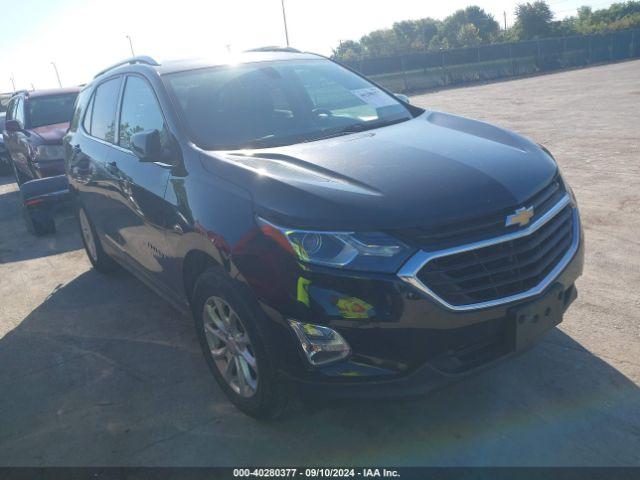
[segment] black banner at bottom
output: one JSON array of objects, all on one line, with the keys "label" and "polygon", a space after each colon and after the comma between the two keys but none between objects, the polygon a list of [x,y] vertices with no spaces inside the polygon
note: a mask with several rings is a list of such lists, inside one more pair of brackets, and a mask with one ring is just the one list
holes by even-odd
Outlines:
[{"label": "black banner at bottom", "polygon": [[525,467],[383,467],[190,467],[186,468],[134,467],[92,467],[82,468],[48,467],[39,468],[23,467],[0,467],[0,480],[126,480],[144,480],[148,479],[181,480],[251,479],[255,478],[278,479],[399,479],[488,480],[610,480],[640,480],[640,467],[548,467],[543,468]]}]

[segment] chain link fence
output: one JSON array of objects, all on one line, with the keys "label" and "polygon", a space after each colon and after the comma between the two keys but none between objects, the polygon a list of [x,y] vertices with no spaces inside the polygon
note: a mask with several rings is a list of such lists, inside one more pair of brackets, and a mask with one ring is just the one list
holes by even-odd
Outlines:
[{"label": "chain link fence", "polygon": [[529,74],[617,61],[633,58],[640,58],[640,30],[626,30],[607,34],[561,37],[503,44],[483,45],[476,47],[416,53],[343,62],[355,70],[371,78],[391,91],[400,92],[407,92]]}]

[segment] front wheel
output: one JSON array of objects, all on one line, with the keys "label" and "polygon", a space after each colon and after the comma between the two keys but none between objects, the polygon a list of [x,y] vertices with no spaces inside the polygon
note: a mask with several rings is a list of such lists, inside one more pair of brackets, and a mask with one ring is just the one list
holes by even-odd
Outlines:
[{"label": "front wheel", "polygon": [[102,273],[108,273],[117,269],[117,265],[115,261],[104,252],[94,227],[83,207],[78,207],[78,218],[81,235],[84,247],[87,255],[93,267],[98,271]]},{"label": "front wheel", "polygon": [[275,366],[274,352],[268,348],[269,342],[265,335],[261,335],[257,322],[265,320],[264,315],[258,308],[244,298],[243,293],[223,271],[215,268],[206,271],[199,278],[195,286],[192,305],[197,334],[208,365],[216,380],[227,396],[235,406],[248,415],[258,419],[276,418],[283,415],[289,400],[290,391],[288,385],[278,377]]}]

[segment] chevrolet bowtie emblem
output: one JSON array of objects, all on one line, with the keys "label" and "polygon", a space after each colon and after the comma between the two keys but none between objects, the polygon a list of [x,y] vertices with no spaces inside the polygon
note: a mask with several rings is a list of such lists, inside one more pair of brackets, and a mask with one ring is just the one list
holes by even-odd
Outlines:
[{"label": "chevrolet bowtie emblem", "polygon": [[531,219],[534,215],[534,207],[523,207],[518,209],[512,214],[507,216],[506,219],[505,226],[509,227],[515,225],[524,226],[528,224]]}]

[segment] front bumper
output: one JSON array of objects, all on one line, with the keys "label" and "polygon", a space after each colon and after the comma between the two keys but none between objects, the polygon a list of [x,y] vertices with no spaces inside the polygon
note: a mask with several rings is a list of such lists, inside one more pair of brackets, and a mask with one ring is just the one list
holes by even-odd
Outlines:
[{"label": "front bumper", "polygon": [[[451,332],[453,338],[457,337],[460,342],[454,342],[455,347],[433,357],[417,368],[408,372],[376,376],[371,374],[369,365],[364,365],[352,359],[341,364],[336,364],[333,368],[327,367],[318,371],[316,377],[288,377],[298,385],[301,392],[314,398],[386,398],[418,396],[486,369],[500,362],[526,351],[532,344],[524,346],[516,346],[512,335],[516,319],[506,316],[505,318],[492,320]],[[565,311],[577,297],[577,291],[574,284],[562,292]],[[553,288],[562,288],[559,284],[554,284]],[[535,304],[536,300],[528,303]]]},{"label": "front bumper", "polygon": [[[525,299],[480,309],[459,311],[449,309],[397,276],[340,272],[306,267],[291,261],[288,256],[276,257],[272,248],[250,252],[245,263],[241,257],[235,257],[246,281],[257,295],[263,310],[276,328],[270,328],[277,346],[281,373],[306,391],[329,396],[364,396],[369,397],[419,394],[483,368],[519,352],[511,338],[514,325],[513,310],[541,300],[552,290],[561,292],[560,316],[577,296],[575,281],[582,274],[584,258],[584,238],[581,230],[579,244],[572,258],[543,291]],[[302,356],[299,345],[288,325],[288,318],[327,326],[339,332],[352,347],[352,355],[347,360],[324,367],[311,367]],[[256,254],[264,261],[255,263]]]}]

